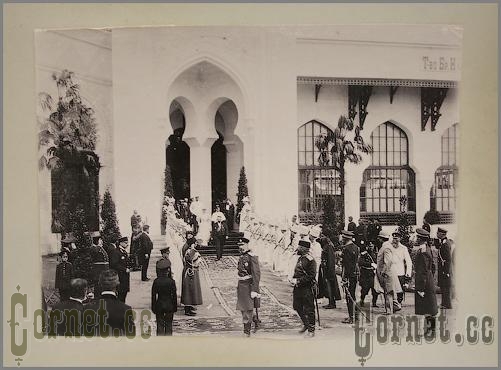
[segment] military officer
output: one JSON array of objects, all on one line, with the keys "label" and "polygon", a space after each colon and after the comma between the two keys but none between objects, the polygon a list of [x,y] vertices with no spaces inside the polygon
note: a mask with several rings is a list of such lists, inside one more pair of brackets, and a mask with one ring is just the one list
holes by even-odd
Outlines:
[{"label": "military officer", "polygon": [[168,247],[165,247],[160,250],[161,256],[159,260],[157,261],[156,265],[156,269],[157,275],[159,274],[159,270],[160,268],[165,269],[167,266],[170,270],[173,267],[169,258],[170,251],[170,247],[166,246]]},{"label": "military officer", "polygon": [[313,337],[315,333],[315,307],[314,305],[317,267],[315,260],[310,253],[310,242],[307,240],[299,240],[297,252],[299,256],[295,267],[293,277],[289,280],[293,286],[293,307],[298,313],[303,323],[303,328],[298,332],[302,333],[307,332],[306,337]]},{"label": "military officer", "polygon": [[425,315],[426,319],[426,328],[425,335],[432,334],[435,330],[436,325],[435,316],[438,312],[433,274],[435,270],[434,261],[429,240],[429,232],[421,228],[416,229],[417,239],[416,244],[413,248],[415,255],[415,313],[418,315]]},{"label": "military officer", "polygon": [[252,324],[253,321],[255,325],[255,332],[258,328],[259,322],[257,315],[253,317],[253,310],[260,307],[260,293],[259,289],[260,277],[260,269],[258,257],[252,253],[249,246],[250,238],[250,232],[245,232],[243,237],[239,241],[239,247],[241,255],[238,262],[237,268],[238,272],[237,299],[236,309],[241,311],[243,322],[244,334],[249,338]]},{"label": "military officer", "polygon": [[130,270],[129,258],[127,250],[128,244],[128,238],[125,236],[118,239],[118,247],[113,252],[110,264],[110,268],[116,271],[118,275],[119,282],[118,291],[118,298],[121,302],[125,302],[127,294],[130,289]]},{"label": "military officer", "polygon": [[440,227],[437,229],[438,249],[438,286],[440,287],[442,296],[441,307],[443,309],[450,309],[452,308],[450,291],[452,278],[451,259],[452,240],[447,238],[447,230]]},{"label": "military officer", "polygon": [[91,234],[93,244],[91,248],[91,255],[93,264],[92,269],[92,282],[94,286],[94,296],[97,300],[101,293],[101,288],[99,285],[99,277],[102,272],[109,269],[109,258],[108,254],[103,247],[103,243],[99,231],[96,231]]},{"label": "military officer", "polygon": [[342,230],[342,235],[343,244],[342,253],[342,264],[343,270],[342,275],[343,285],[345,285],[346,293],[346,299],[349,317],[346,318],[341,322],[350,324],[358,317],[354,317],[355,293],[359,275],[358,262],[359,256],[360,254],[359,247],[353,243],[354,232]]}]

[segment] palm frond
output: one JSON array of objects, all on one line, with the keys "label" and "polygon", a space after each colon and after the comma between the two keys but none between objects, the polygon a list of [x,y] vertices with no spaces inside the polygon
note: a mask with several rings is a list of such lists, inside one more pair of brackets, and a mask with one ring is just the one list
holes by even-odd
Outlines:
[{"label": "palm frond", "polygon": [[50,94],[43,92],[42,92],[38,94],[39,102],[42,109],[42,110],[47,111],[49,111],[53,109],[53,100]]}]

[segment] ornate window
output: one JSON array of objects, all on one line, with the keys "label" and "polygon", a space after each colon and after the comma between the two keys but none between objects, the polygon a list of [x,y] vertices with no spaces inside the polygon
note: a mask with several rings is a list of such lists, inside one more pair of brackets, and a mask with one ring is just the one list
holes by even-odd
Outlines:
[{"label": "ornate window", "polygon": [[332,165],[332,161],[330,150],[320,151],[316,145],[316,141],[332,131],[324,125],[316,121],[311,121],[301,126],[298,130],[298,161],[299,195],[299,209],[300,217],[303,221],[318,222],[323,212],[323,203],[327,196],[334,196],[335,201],[341,201],[341,191],[339,185],[339,174]]},{"label": "ornate window", "polygon": [[435,180],[430,193],[430,209],[438,211],[440,218],[438,223],[450,223],[454,222],[454,216],[456,207],[456,203],[458,179],[457,154],[457,150],[459,142],[458,129],[458,124],[455,124],[446,130],[441,139],[441,166],[435,171]]},{"label": "ornate window", "polygon": [[371,143],[373,150],[371,157],[371,165],[364,171],[362,184],[360,190],[360,209],[362,218],[377,219],[384,225],[397,224],[398,216],[402,210],[401,201],[402,197],[406,198],[406,211],[410,214],[409,221],[415,225],[415,173],[409,166],[409,145],[407,135],[397,126],[390,122],[385,122],[377,127],[371,134]]}]

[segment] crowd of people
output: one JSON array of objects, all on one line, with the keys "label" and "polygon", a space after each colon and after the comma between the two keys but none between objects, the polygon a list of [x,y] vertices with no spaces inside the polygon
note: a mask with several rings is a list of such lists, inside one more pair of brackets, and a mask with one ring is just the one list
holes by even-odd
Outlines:
[{"label": "crowd of people", "polygon": [[[311,338],[315,333],[315,304],[320,297],[328,300],[323,309],[335,309],[344,292],[348,315],[342,322],[350,324],[357,320],[370,292],[372,307],[378,307],[378,296],[383,296],[385,314],[391,314],[400,310],[405,294],[414,276],[415,314],[426,315],[427,331],[435,331],[435,316],[438,311],[434,274],[438,272],[438,283],[442,297],[441,308],[450,310],[453,278],[453,241],[447,238],[447,230],[438,227],[436,238],[431,238],[427,227],[419,228],[409,248],[401,243],[401,235],[398,230],[389,235],[383,231],[378,222],[359,222],[358,227],[350,217],[346,230],[342,230],[338,240],[332,240],[323,233],[322,225],[303,225],[295,215],[289,223],[259,218],[252,210],[248,196],[239,216],[241,236],[239,241],[240,255],[237,267],[237,310],[241,311],[245,336],[250,336],[252,323],[257,331],[260,322],[253,311],[261,305],[259,286],[261,266],[267,267],[292,285],[292,304],[304,324],[300,332]],[[142,281],[148,281],[147,271],[153,244],[148,234],[149,226],[142,223],[139,213],[135,210],[131,220],[131,250],[129,255],[127,237],[120,237],[115,244],[104,248],[99,233],[88,234],[92,241],[92,270],[87,280],[76,274],[71,261],[74,255],[71,236],[65,238],[59,264],[56,271],[56,286],[62,299],[55,309],[77,306],[98,310],[101,300],[112,308],[106,324],[124,334],[134,327],[123,313],[131,307],[125,304],[130,285],[130,271],[141,270]],[[173,198],[168,198],[163,211],[167,221],[166,238],[167,247],[161,250],[162,256],[156,264],[157,277],[153,283],[151,293],[151,307],[156,316],[158,335],[172,335],[172,323],[179,296],[186,316],[196,316],[196,307],[203,303],[199,271],[202,261],[198,248],[203,241],[204,223],[186,214],[189,207],[191,216],[205,210],[195,198],[188,208],[185,202],[175,202]],[[210,219],[211,236],[215,241],[218,260],[222,255],[222,246],[228,231],[227,216],[217,207]],[[58,333],[67,329],[63,320],[56,327]],[[93,287],[93,295],[87,294],[89,287]],[[176,287],[176,282],[181,282],[180,292]],[[360,301],[356,293],[360,285]],[[122,315],[120,321],[116,315]]]}]

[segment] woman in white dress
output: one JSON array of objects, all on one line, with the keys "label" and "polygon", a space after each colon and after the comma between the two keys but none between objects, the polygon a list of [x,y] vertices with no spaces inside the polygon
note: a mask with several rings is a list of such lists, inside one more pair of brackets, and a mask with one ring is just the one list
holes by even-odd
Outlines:
[{"label": "woman in white dress", "polygon": [[202,208],[202,213],[200,217],[200,221],[198,233],[196,237],[199,241],[200,239],[200,244],[206,246],[208,243],[210,237],[211,229],[211,217],[208,212],[206,208]]},{"label": "woman in white dress", "polygon": [[[183,265],[181,254],[181,250],[182,246],[180,236],[177,231],[182,225],[179,224],[178,220],[173,213],[169,213],[167,219],[166,240],[167,244],[170,248],[171,253],[170,254],[172,276],[175,281],[179,284],[181,284]],[[180,289],[178,289],[178,297],[181,294]]]}]

